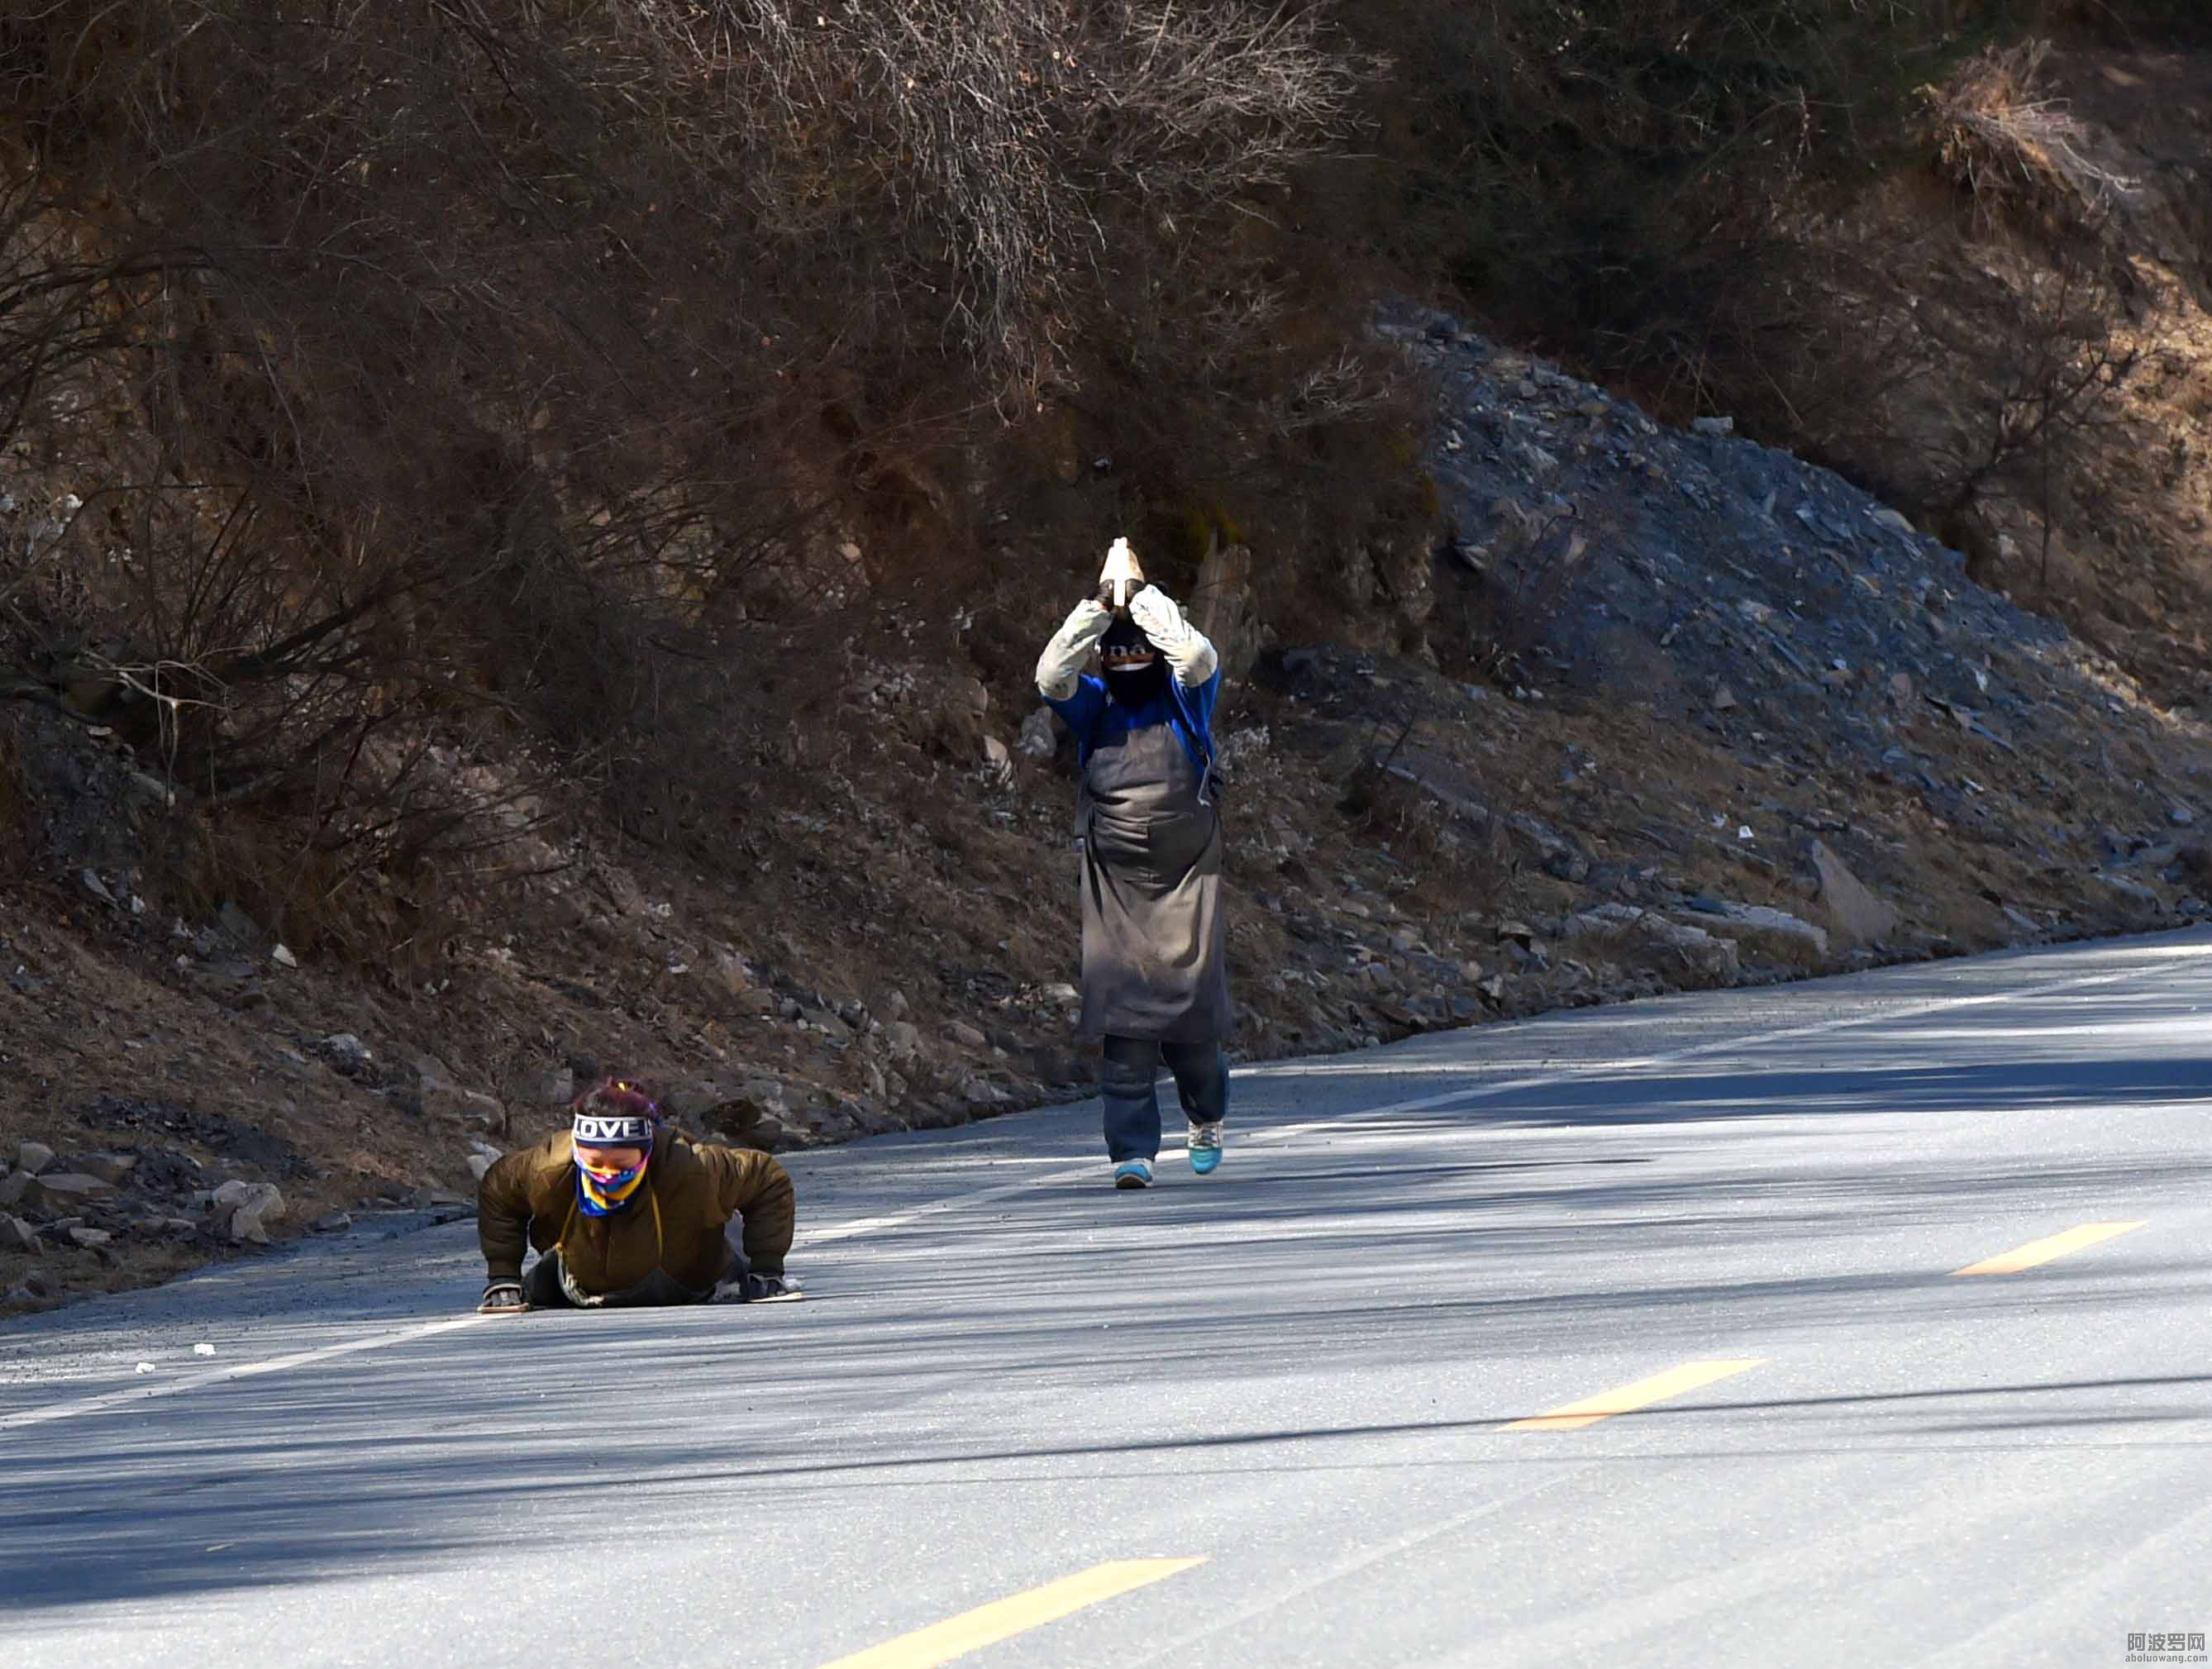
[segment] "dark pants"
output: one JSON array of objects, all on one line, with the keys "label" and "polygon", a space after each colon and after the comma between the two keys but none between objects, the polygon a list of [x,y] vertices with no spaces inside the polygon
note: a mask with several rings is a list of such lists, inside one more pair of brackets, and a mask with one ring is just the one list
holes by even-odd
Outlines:
[{"label": "dark pants", "polygon": [[1174,1077],[1185,1117],[1192,1123],[1220,1121],[1226,1114],[1229,1083],[1228,1068],[1219,1042],[1164,1043],[1108,1035],[1104,1040],[1102,1074],[1105,1138],[1110,1160],[1156,1159],[1162,1138],[1162,1118],[1155,1082],[1163,1059]]}]

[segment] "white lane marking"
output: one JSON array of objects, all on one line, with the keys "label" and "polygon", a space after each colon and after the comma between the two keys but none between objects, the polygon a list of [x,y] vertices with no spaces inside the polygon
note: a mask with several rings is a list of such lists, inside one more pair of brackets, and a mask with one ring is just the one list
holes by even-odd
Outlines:
[{"label": "white lane marking", "polygon": [[1397,1559],[1421,1546],[1554,1489],[1567,1479],[1565,1471],[1559,1475],[1506,1496],[1492,1499],[1329,1565],[1319,1573],[1277,1589],[1188,1631],[1172,1635],[1162,1647],[1140,1657],[1120,1659],[1125,1669],[1138,1669],[1175,1655],[1191,1646],[1232,1630],[1239,1630],[1267,1617],[1290,1602],[1340,1582],[1385,1562]]},{"label": "white lane marking", "polygon": [[[1477,1101],[1557,1083],[1665,1065],[1704,1056],[1958,1009],[2021,1000],[2117,982],[2148,971],[2139,967],[2106,974],[2081,976],[2017,990],[1942,998],[1759,1034],[1719,1040],[1656,1054],[1609,1059],[1438,1093],[1328,1119],[1271,1127],[1246,1135],[1243,1142],[1279,1141],[1346,1125]],[[218,1382],[271,1373],[465,1327],[490,1318],[470,1314],[270,1359],[0,1416],[2,1431],[147,1400]],[[900,1227],[982,1202],[1097,1174],[1103,1161],[1094,1160],[947,1198],[908,1210],[834,1225],[797,1236],[798,1247],[820,1246]],[[1273,1076],[1263,1068],[1242,1070],[1233,1076],[1247,1079]],[[2200,948],[2173,951],[2172,959],[2202,957]]]},{"label": "white lane marking", "polygon": [[979,1190],[952,1196],[898,1212],[857,1219],[817,1229],[799,1231],[794,1237],[793,1250],[824,1245],[908,1224],[933,1216],[1100,1171],[1106,1162],[1102,1159],[1079,1166],[1067,1166]]},{"label": "white lane marking", "polygon": [[471,1314],[256,1362],[236,1364],[161,1381],[0,1416],[0,1430],[11,1429],[147,1400],[211,1384],[277,1372],[372,1349],[414,1340],[470,1326],[494,1318]]}]

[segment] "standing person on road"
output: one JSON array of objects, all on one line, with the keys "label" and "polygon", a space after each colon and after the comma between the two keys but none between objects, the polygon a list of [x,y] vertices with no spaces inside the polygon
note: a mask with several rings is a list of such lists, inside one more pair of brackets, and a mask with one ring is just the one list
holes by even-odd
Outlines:
[{"label": "standing person on road", "polygon": [[[479,1308],[486,1314],[521,1314],[532,1308],[623,1307],[797,1298],[799,1291],[783,1272],[794,1225],[794,1191],[785,1168],[767,1152],[694,1143],[662,1126],[655,1102],[632,1083],[610,1078],[574,1102],[570,1129],[503,1156],[487,1169],[479,1186],[478,1234],[489,1278]],[[533,1244],[542,1255],[526,1279],[521,1270],[525,1251]]]},{"label": "standing person on road", "polygon": [[[1188,1156],[1194,1171],[1206,1175],[1220,1163],[1229,1078],[1221,1043],[1231,1023],[1221,888],[1223,836],[1213,799],[1211,719],[1220,686],[1215,647],[1163,592],[1146,583],[1125,539],[1115,542],[1097,599],[1080,603],[1040,656],[1037,689],[1077,737],[1081,764],[1083,1030],[1103,1039],[1103,1131],[1116,1188],[1149,1187],[1163,1134],[1155,1079],[1164,1056],[1188,1123]],[[1103,677],[1081,671],[1095,647]]]}]

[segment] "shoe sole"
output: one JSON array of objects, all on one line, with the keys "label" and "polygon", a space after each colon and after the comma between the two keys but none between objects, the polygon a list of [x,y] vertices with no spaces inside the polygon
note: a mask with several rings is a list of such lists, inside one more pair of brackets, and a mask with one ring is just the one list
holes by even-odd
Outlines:
[{"label": "shoe sole", "polygon": [[1132,1174],[1117,1174],[1115,1180],[1115,1186],[1117,1190],[1123,1191],[1142,1190],[1151,1185],[1148,1178]]},{"label": "shoe sole", "polygon": [[1211,1150],[1193,1150],[1189,1155],[1192,1171],[1200,1175],[1210,1174],[1219,1167],[1222,1156],[1221,1150],[1218,1149]]}]

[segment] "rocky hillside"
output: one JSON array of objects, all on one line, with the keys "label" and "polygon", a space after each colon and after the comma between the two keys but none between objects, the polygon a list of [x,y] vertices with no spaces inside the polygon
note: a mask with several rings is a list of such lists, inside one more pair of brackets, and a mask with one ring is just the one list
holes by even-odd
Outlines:
[{"label": "rocky hillside", "polygon": [[[1686,433],[1439,316],[1394,307],[1379,329],[1436,404],[1431,468],[1450,536],[1437,551],[1364,552],[1345,577],[1337,633],[1301,642],[1271,639],[1242,552],[1216,550],[1194,603],[1241,674],[1224,704],[1233,942],[1244,1059],[1336,1050],[1542,1010],[2196,919],[2212,892],[2207,731],[2153,705],[2106,657],[1968,580],[1962,559],[1840,478],[1705,422]],[[487,1156],[550,1126],[576,1082],[613,1066],[657,1079],[687,1126],[776,1148],[961,1120],[1088,1091],[1090,1053],[1073,1035],[1073,752],[1025,687],[1026,664],[1094,558],[1068,552],[1066,578],[1018,617],[964,610],[924,628],[895,609],[839,648],[803,725],[763,745],[746,886],[714,887],[666,852],[601,834],[513,848],[479,877],[499,892],[496,933],[458,913],[415,978],[374,982],[277,942],[236,904],[193,913],[156,833],[171,793],[112,737],[19,711],[5,729],[20,882],[1,932],[0,1290],[16,1308],[143,1280],[310,1231],[362,1234],[463,1210]],[[451,771],[496,773],[497,760],[453,757]]]},{"label": "rocky hillside", "polygon": [[[897,131],[847,95],[842,65],[885,61],[863,7],[767,62],[711,57],[653,8],[505,9],[489,56],[441,8],[352,18],[317,46],[349,74],[301,76],[295,43],[191,0],[66,3],[0,33],[22,109],[1,156],[0,679],[0,1308],[41,1305],[320,1234],[373,1236],[470,1210],[474,1174],[608,1069],[647,1077],[689,1127],[781,1149],[1088,1095],[1092,1055],[1074,1033],[1073,750],[1029,684],[1036,649],[1123,532],[1224,647],[1232,950],[1244,1058],[1338,1050],[1553,1008],[2195,920],[2212,897],[2205,683],[2212,494],[2212,64],[2167,6],[2079,7],[2064,50],[2021,39],[2020,8],[1975,4],[1970,39],[1907,9],[1491,7],[1378,0],[1343,14],[1358,52],[1312,12],[1184,11],[1175,76],[1130,12],[1069,11],[1100,47],[1074,55],[1024,6],[916,72]],[[941,270],[945,236],[992,200],[1048,239],[1043,266]],[[969,169],[978,70],[1032,104],[1021,168]],[[208,112],[233,124],[232,167],[200,167]],[[173,52],[78,51],[121,28]]]}]

